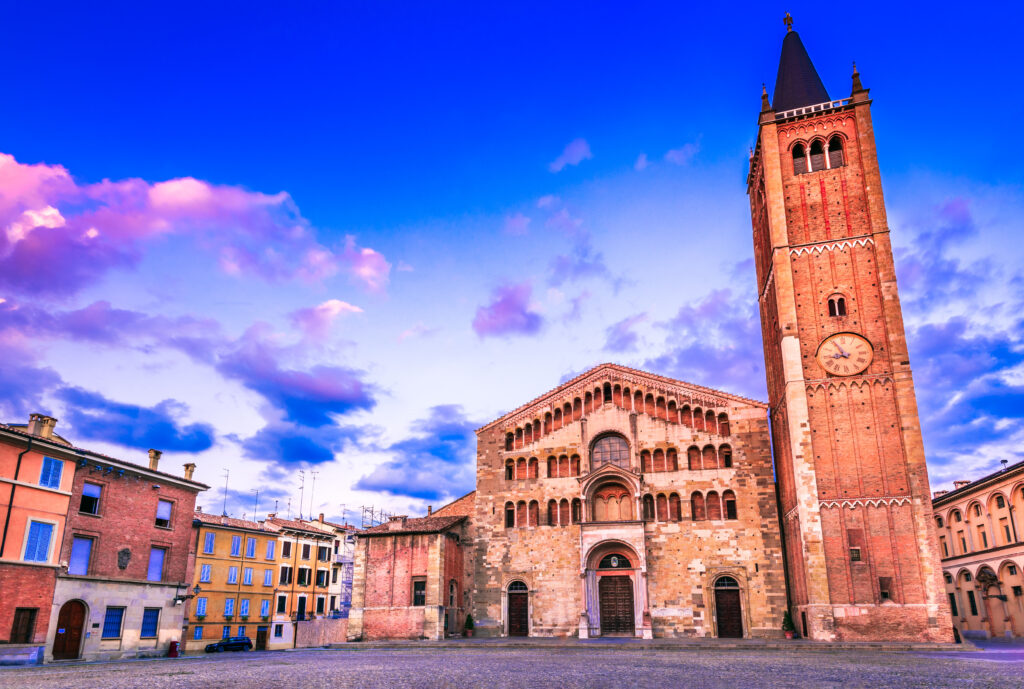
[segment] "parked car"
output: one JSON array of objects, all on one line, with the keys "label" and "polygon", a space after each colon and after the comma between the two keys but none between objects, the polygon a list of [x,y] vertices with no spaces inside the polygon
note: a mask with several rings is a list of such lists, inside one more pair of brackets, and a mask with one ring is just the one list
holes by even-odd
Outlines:
[{"label": "parked car", "polygon": [[251,641],[246,635],[239,637],[231,637],[225,638],[217,642],[209,644],[205,647],[205,652],[210,653],[228,651],[241,651],[250,650],[254,647]]}]

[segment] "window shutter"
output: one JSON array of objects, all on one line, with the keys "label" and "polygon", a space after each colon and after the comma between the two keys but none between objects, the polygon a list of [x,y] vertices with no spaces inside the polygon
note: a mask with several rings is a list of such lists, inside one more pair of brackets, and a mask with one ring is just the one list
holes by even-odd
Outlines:
[{"label": "window shutter", "polygon": [[207,608],[207,597],[201,597],[197,599],[196,615],[205,615]]},{"label": "window shutter", "polygon": [[76,537],[73,539],[68,572],[73,575],[86,575],[88,572],[88,567],[91,553],[92,539]]},{"label": "window shutter", "polygon": [[269,616],[269,600],[265,599],[261,601],[261,605],[260,612],[261,616]]},{"label": "window shutter", "polygon": [[48,554],[50,542],[53,530],[53,525],[40,522],[31,522],[28,538],[25,551],[25,561],[46,562],[48,558]]},{"label": "window shutter", "polygon": [[165,549],[152,546],[150,554],[147,576],[147,580],[152,581],[160,581],[163,576],[163,567],[164,563]]}]

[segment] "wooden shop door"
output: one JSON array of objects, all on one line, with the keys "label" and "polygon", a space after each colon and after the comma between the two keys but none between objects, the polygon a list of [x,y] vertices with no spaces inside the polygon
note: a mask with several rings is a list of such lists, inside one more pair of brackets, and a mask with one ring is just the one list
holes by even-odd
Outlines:
[{"label": "wooden shop door", "polygon": [[53,648],[53,659],[75,659],[79,657],[82,633],[85,619],[85,605],[79,601],[68,601],[60,608]]},{"label": "wooden shop door", "polygon": [[716,613],[718,633],[718,638],[743,638],[743,630],[739,589],[725,589],[721,588],[715,590]]},{"label": "wooden shop door", "polygon": [[635,630],[635,620],[633,598],[633,584],[630,576],[602,576],[598,582],[600,607],[600,623],[602,635],[611,634],[633,634]]},{"label": "wooden shop door", "polygon": [[529,635],[528,612],[528,593],[524,592],[508,592],[508,599],[509,627],[509,636],[516,636],[525,637]]}]

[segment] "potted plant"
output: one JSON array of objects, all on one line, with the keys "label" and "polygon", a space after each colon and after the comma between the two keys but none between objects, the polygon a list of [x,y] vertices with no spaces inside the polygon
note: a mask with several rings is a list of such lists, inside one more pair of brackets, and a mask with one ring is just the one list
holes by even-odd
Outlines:
[{"label": "potted plant", "polygon": [[464,627],[466,637],[472,637],[474,632],[474,622],[473,618],[471,614],[467,614]]},{"label": "potted plant", "polygon": [[223,617],[224,620],[226,621],[230,621],[233,619],[233,615],[227,614],[226,613]]},{"label": "potted plant", "polygon": [[789,611],[788,610],[784,612],[782,624],[782,631],[784,632],[786,639],[793,639],[795,632],[795,626]]},{"label": "potted plant", "polygon": [[247,621],[249,618],[249,616],[247,615],[243,615],[239,617],[241,621]]},{"label": "potted plant", "polygon": [[266,622],[267,621],[269,620],[269,616],[267,615],[263,615],[262,617],[261,615],[261,620]]},{"label": "potted plant", "polygon": [[195,619],[198,621],[202,621],[206,618],[206,614],[197,614],[199,615],[195,615]]}]

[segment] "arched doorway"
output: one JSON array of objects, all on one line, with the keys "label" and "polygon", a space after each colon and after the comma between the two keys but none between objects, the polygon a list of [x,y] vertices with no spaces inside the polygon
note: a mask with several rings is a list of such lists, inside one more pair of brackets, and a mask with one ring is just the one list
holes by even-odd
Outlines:
[{"label": "arched doorway", "polygon": [[[633,567],[628,557],[617,552],[604,556],[600,561],[598,568],[598,585],[600,616],[600,627],[602,636],[618,634],[633,636],[635,632],[635,616],[632,578],[629,574]],[[616,570],[628,570],[619,574]]]},{"label": "arched doorway", "polygon": [[521,581],[513,581],[507,587],[508,635],[513,636],[525,637],[529,635],[529,612],[528,589],[527,585]]},{"label": "arched doorway", "polygon": [[722,638],[743,638],[742,614],[739,585],[735,578],[728,576],[722,576],[715,581],[714,586],[717,627],[717,637]]},{"label": "arched doorway", "polygon": [[993,571],[987,567],[983,567],[978,573],[976,577],[978,588],[983,598],[989,633],[992,638],[1003,638],[1006,634],[1006,622],[1007,612],[1002,601],[999,580]]},{"label": "arched doorway", "polygon": [[79,657],[82,635],[85,619],[85,606],[81,601],[74,600],[64,603],[59,612],[53,647],[53,659],[75,659]]}]

